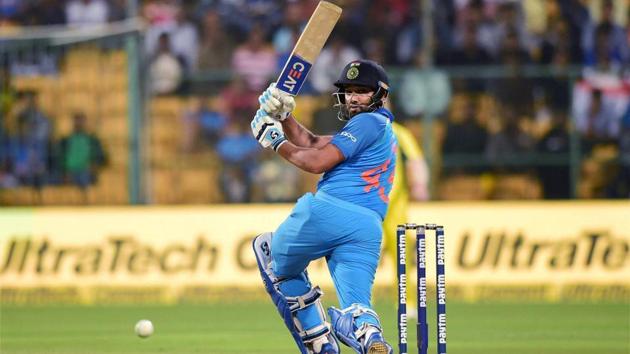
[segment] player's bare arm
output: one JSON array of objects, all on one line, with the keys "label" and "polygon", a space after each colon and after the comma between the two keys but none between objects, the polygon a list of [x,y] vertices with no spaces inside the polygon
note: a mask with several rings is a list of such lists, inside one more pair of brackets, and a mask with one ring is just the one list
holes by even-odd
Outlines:
[{"label": "player's bare arm", "polygon": [[319,174],[328,171],[345,159],[342,153],[335,145],[327,143],[323,147],[317,148],[308,148],[297,146],[292,143],[288,142],[281,145],[277,152],[288,161],[297,167],[309,173]]},{"label": "player's bare arm", "polygon": [[332,140],[332,135],[317,135],[313,133],[301,124],[290,114],[289,117],[281,122],[286,138],[295,145],[299,147],[310,148],[315,148],[317,149],[322,148]]}]

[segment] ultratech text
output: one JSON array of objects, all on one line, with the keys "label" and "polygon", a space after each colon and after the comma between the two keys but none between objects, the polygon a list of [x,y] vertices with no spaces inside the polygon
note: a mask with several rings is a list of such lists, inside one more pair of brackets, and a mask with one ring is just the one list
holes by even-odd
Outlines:
[{"label": "ultratech text", "polygon": [[57,274],[69,270],[78,275],[88,275],[104,272],[127,272],[131,274],[144,274],[151,271],[159,271],[165,273],[176,273],[185,271],[193,273],[198,271],[209,272],[215,268],[219,252],[217,246],[210,243],[202,237],[198,237],[194,243],[173,243],[160,248],[143,243],[130,236],[110,236],[104,243],[81,246],[68,247],[60,246],[45,238],[36,239],[31,237],[13,238],[6,243],[6,247],[0,263],[0,274],[34,272],[39,275]]}]

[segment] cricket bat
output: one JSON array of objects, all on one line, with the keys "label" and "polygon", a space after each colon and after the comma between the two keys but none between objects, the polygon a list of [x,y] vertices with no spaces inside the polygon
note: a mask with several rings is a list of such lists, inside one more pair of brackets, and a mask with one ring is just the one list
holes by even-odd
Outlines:
[{"label": "cricket bat", "polygon": [[276,86],[280,90],[292,95],[298,94],[312,66],[341,15],[342,9],[336,5],[326,1],[320,1],[299,38],[277,81]]}]

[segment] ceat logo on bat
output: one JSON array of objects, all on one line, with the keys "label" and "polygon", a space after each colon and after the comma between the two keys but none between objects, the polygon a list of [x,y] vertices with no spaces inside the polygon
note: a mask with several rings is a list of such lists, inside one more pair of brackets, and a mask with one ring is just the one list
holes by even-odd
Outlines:
[{"label": "ceat logo on bat", "polygon": [[305,61],[298,56],[293,55],[289,60],[285,66],[277,84],[278,88],[290,94],[295,95],[299,92],[311,68],[311,64]]},{"label": "ceat logo on bat", "polygon": [[301,76],[304,69],[304,65],[301,63],[296,63],[294,66],[294,68],[291,68],[289,72],[289,77],[293,78],[294,79],[299,79]]}]

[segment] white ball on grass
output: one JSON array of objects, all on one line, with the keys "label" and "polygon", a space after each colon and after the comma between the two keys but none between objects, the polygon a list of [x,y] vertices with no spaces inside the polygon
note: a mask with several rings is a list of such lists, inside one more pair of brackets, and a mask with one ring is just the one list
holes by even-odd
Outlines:
[{"label": "white ball on grass", "polygon": [[152,335],[154,331],[154,327],[151,321],[149,320],[144,319],[139,321],[138,321],[135,326],[135,332],[139,337],[144,338],[148,337]]}]

